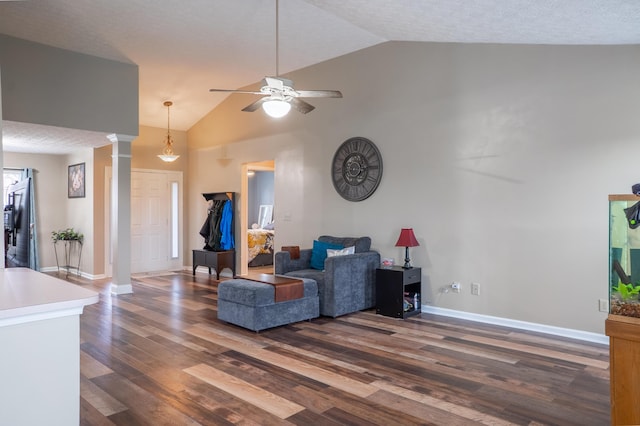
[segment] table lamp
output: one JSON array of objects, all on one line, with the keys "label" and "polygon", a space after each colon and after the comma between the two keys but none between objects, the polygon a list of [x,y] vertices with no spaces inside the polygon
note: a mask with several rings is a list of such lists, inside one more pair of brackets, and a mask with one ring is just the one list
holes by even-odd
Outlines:
[{"label": "table lamp", "polygon": [[397,241],[395,245],[397,247],[405,247],[405,262],[403,268],[408,269],[412,268],[410,263],[409,252],[409,247],[420,246],[415,236],[412,228],[403,228]]}]

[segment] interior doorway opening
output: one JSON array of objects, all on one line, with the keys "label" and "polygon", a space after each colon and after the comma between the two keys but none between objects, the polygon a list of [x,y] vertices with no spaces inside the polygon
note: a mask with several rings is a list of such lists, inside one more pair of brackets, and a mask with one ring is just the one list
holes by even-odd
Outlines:
[{"label": "interior doorway opening", "polygon": [[258,162],[247,163],[242,166],[242,194],[247,195],[240,198],[240,266],[240,274],[245,275],[250,272],[273,273],[273,256],[275,249],[275,224],[274,220],[275,202],[275,187],[274,183],[275,167],[275,160],[266,160]]}]

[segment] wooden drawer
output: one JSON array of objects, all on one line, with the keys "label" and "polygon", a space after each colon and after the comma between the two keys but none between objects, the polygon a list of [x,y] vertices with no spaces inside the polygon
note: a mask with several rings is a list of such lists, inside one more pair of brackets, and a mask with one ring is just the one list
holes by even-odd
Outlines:
[{"label": "wooden drawer", "polygon": [[409,269],[405,270],[405,272],[403,275],[403,284],[409,284],[416,283],[421,281],[421,268],[417,267],[416,267]]}]

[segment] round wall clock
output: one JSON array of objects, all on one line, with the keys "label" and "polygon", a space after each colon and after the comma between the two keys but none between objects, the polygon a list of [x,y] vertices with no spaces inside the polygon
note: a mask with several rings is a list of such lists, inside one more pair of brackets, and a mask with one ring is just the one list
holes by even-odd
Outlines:
[{"label": "round wall clock", "polygon": [[374,143],[367,139],[362,137],[354,137],[345,141],[337,150],[333,158],[332,167],[332,176],[333,184],[337,192],[345,199],[351,201],[361,201],[372,195],[380,183],[382,176],[382,158],[380,153]]}]

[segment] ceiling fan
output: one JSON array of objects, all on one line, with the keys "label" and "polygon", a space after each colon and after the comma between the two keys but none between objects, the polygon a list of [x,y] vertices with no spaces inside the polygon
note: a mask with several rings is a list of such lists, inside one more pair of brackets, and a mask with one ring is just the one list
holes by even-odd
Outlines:
[{"label": "ceiling fan", "polygon": [[296,90],[293,86],[293,81],[279,76],[279,0],[276,0],[276,76],[268,76],[263,79],[263,85],[259,91],[250,91],[227,89],[210,89],[210,92],[222,92],[239,93],[259,95],[264,96],[241,110],[247,112],[253,112],[262,107],[267,114],[275,118],[283,117],[289,112],[292,107],[301,113],[306,114],[316,108],[300,98],[322,97],[329,98],[342,98],[341,92],[336,90]]}]

